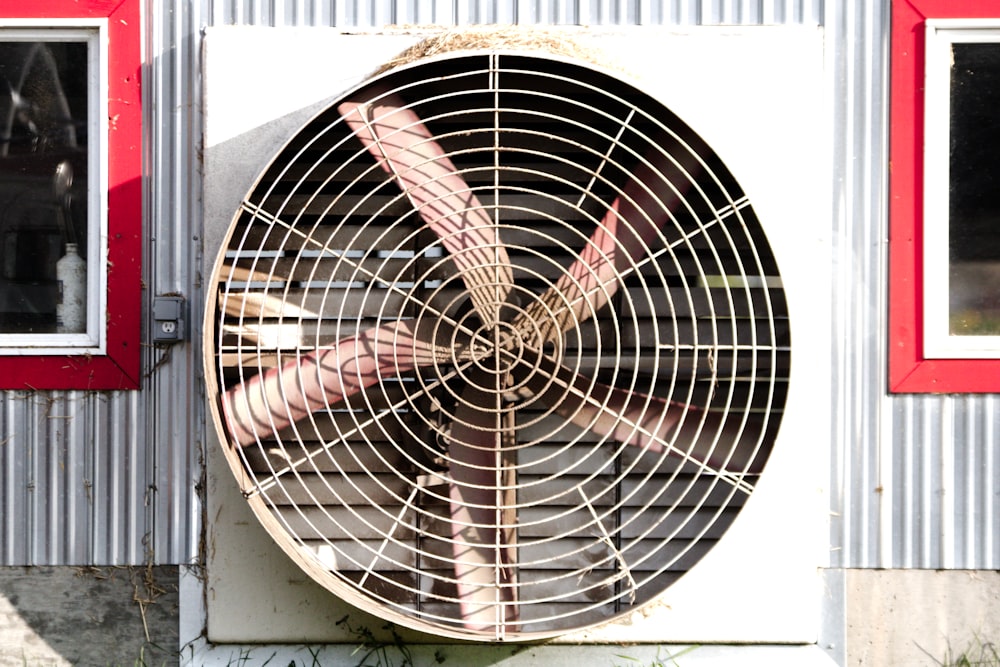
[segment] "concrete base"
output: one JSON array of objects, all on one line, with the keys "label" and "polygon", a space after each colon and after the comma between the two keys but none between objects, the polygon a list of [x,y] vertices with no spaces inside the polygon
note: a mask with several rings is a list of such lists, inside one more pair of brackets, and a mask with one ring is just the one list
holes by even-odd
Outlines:
[{"label": "concrete base", "polygon": [[[971,664],[976,664],[983,646],[992,642],[996,651],[1000,652],[1000,573],[992,571],[848,570],[846,580],[846,619],[847,665],[928,665],[951,664],[966,650]],[[995,658],[983,664],[998,664]]]},{"label": "concrete base", "polygon": [[163,665],[176,664],[178,648],[178,567],[102,567],[98,568],[48,567],[0,568],[0,667],[26,667],[83,665],[108,666]]},{"label": "concrete base", "polygon": [[[965,651],[973,665],[985,645],[1000,641],[1000,571],[834,570],[826,578],[841,590],[826,600],[829,641],[844,632],[844,651],[822,642],[823,646],[693,647],[644,645],[502,647],[485,645],[413,646],[408,648],[431,664],[444,655],[455,664],[497,665],[564,664],[569,665],[650,664],[667,656],[677,665],[738,664],[828,664],[835,661],[847,665],[935,665],[955,661]],[[177,567],[105,568],[40,567],[0,569],[0,667],[91,665],[108,666],[163,665],[177,664],[224,665],[248,656],[281,657],[285,664],[310,664],[320,654],[326,664],[354,664],[357,641],[337,646],[211,645],[204,641],[203,582],[190,572],[182,576]],[[843,612],[835,613],[839,595],[846,596]]]}]

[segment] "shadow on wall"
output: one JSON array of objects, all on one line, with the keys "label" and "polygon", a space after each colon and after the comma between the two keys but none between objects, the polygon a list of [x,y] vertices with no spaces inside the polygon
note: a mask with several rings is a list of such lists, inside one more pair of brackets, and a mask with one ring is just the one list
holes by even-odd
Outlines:
[{"label": "shadow on wall", "polygon": [[[207,618],[206,632],[209,640],[223,645],[264,642],[317,644],[352,641],[357,638],[336,622],[346,615],[365,628],[381,628],[385,623],[352,608],[308,577],[276,544],[253,514],[227,464],[213,426],[210,421],[206,441],[206,462],[209,491],[205,502],[210,519],[206,527],[211,545],[206,554]],[[205,275],[209,275],[233,216],[269,156],[275,155],[296,130],[330,103],[327,97],[298,109],[288,110],[289,100],[279,98],[280,112],[275,112],[275,118],[232,136],[232,123],[220,125],[215,133],[213,123],[236,116],[230,105],[239,106],[239,101],[219,94],[206,117],[209,127],[204,154]],[[389,640],[389,635],[376,629],[379,641]],[[224,49],[211,52],[228,56],[232,51]],[[210,58],[208,72],[213,72],[214,61]],[[243,113],[241,122],[249,122]]]},{"label": "shadow on wall", "polygon": [[0,569],[0,667],[47,665],[96,665],[121,666],[174,664],[177,658],[178,634],[178,568],[174,566],[146,567],[21,567]]}]

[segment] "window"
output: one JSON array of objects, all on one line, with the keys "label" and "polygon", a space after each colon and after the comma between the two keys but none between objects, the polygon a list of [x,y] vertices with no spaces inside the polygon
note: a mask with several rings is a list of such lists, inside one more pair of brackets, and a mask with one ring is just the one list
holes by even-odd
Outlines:
[{"label": "window", "polygon": [[1000,21],[989,24],[973,24],[968,21],[927,20],[926,120],[925,205],[925,356],[935,358],[1000,357],[1000,119],[996,115],[1000,105]]},{"label": "window", "polygon": [[894,0],[891,73],[890,186],[889,378],[891,390],[919,392],[1000,392],[1000,120],[995,111],[1000,103],[1000,8],[989,15],[986,3],[963,0]]},{"label": "window", "polygon": [[0,387],[26,389],[113,389],[138,387],[140,340],[141,175],[140,22],[138,0],[75,2],[71,0],[0,0]]}]

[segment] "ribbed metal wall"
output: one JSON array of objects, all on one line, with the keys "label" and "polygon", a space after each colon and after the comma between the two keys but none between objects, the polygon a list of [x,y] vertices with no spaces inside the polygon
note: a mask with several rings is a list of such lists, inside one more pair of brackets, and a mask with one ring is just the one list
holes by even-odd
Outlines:
[{"label": "ribbed metal wall", "polygon": [[825,21],[831,91],[834,108],[834,236],[835,242],[834,345],[833,354],[835,390],[831,487],[831,564],[843,567],[993,569],[1000,567],[1000,418],[998,396],[886,395],[886,311],[887,89],[889,1],[876,2],[827,2]]},{"label": "ribbed metal wall", "polygon": [[210,25],[326,26],[373,30],[385,25],[494,23],[616,25],[816,24],[825,26],[830,100],[833,108],[831,180],[835,194],[830,222],[834,235],[834,412],[831,476],[831,565],[849,567],[1000,568],[1000,416],[997,396],[890,396],[885,395],[886,91],[888,0],[605,0],[548,2],[541,0],[336,0],[211,0],[171,3],[147,1],[146,36],[149,65],[145,81],[148,154],[146,286],[149,295],[178,292],[188,296],[192,314],[192,343],[168,349],[146,349],[144,388],[139,392],[9,392],[2,395],[0,458],[1,560],[7,565],[44,564],[188,563],[197,557],[200,540],[201,451],[205,424],[197,320],[201,310],[200,31]]},{"label": "ribbed metal wall", "polygon": [[352,0],[327,2],[299,0],[223,0],[206,4],[206,20],[213,25],[330,26],[346,28],[378,28],[388,25],[452,25],[506,23],[549,25],[688,25],[805,23],[815,25],[822,22],[823,0],[562,0]]},{"label": "ribbed metal wall", "polygon": [[150,523],[149,486],[151,459],[145,438],[139,438],[142,408],[140,393],[6,392],[0,419],[4,434],[0,453],[3,524],[2,557],[5,564],[32,564],[143,563],[146,537]]}]

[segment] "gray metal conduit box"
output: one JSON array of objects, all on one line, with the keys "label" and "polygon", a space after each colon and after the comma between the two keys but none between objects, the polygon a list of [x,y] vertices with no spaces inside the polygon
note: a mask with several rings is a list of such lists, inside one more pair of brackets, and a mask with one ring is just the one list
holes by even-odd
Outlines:
[{"label": "gray metal conduit box", "polygon": [[152,343],[175,343],[186,339],[186,302],[183,296],[154,296],[152,307],[153,324],[152,329]]}]

